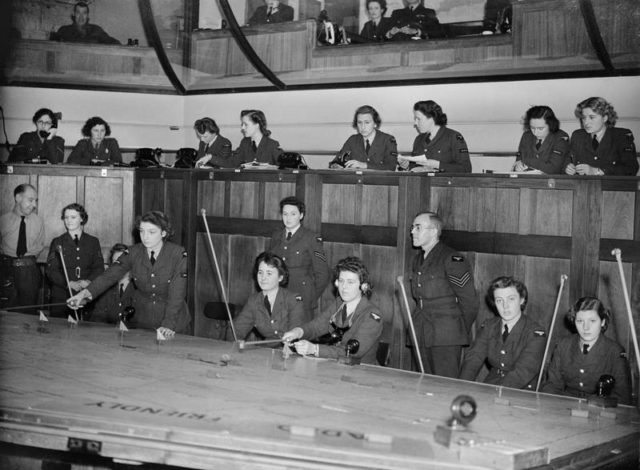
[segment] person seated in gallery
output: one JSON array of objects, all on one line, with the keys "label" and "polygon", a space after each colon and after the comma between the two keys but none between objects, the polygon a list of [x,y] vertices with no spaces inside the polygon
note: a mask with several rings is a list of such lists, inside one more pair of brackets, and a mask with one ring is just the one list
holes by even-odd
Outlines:
[{"label": "person seated in gallery", "polygon": [[488,291],[487,298],[490,308],[499,315],[483,322],[477,331],[475,343],[466,351],[459,379],[474,381],[483,365],[487,365],[490,370],[482,382],[490,384],[520,389],[534,389],[535,387],[546,343],[546,330],[524,312],[528,299],[528,291],[523,283],[510,277],[502,276],[491,281]]},{"label": "person seated in gallery", "polygon": [[65,142],[63,138],[57,135],[58,117],[54,112],[47,108],[40,108],[33,116],[32,121],[36,127],[36,131],[28,132],[21,134],[16,145],[12,149],[8,158],[8,162],[14,163],[45,160],[53,164],[64,162],[64,146]]},{"label": "person seated in gallery", "polygon": [[[125,320],[126,327],[131,328],[137,326],[135,315],[127,314],[126,309],[132,306],[132,302],[135,286],[130,276],[130,272],[126,272],[118,282],[98,297],[90,314],[86,319],[93,322],[116,323],[120,320]],[[110,251],[109,258],[109,266],[114,265],[119,258],[128,252],[128,246],[122,243],[115,243]]]},{"label": "person seated in gallery", "polygon": [[254,279],[259,289],[257,293],[250,296],[235,321],[235,328],[238,339],[244,340],[250,332],[255,330],[262,339],[279,339],[286,331],[303,324],[303,300],[301,295],[288,290],[289,272],[285,263],[278,255],[270,252],[263,252],[256,258],[253,269]]},{"label": "person seated in gallery", "polygon": [[528,172],[548,174],[562,174],[565,160],[569,152],[569,136],[561,130],[559,121],[550,107],[546,106],[533,106],[527,110],[524,119],[524,132],[520,141],[513,171],[518,172]]},{"label": "person seated in gallery", "polygon": [[390,18],[384,16],[387,10],[387,4],[386,0],[367,0],[366,5],[369,20],[364,24],[359,36],[352,37],[351,42],[355,43],[362,42],[378,42],[387,40],[386,33],[392,28],[394,24]]},{"label": "person seated in gallery", "polygon": [[382,121],[378,112],[371,106],[365,105],[359,107],[355,112],[352,125],[358,132],[348,138],[330,166],[332,168],[370,169],[394,171],[397,164],[397,144],[394,137],[379,130]]},{"label": "person seated in gallery", "polygon": [[376,364],[376,353],[383,329],[382,314],[379,308],[369,300],[372,293],[372,289],[367,268],[358,257],[348,257],[339,261],[334,269],[334,282],[337,289],[339,298],[325,309],[318,317],[303,325],[286,332],[281,339],[286,343],[290,343],[297,353],[306,356],[337,359],[346,355],[346,348],[357,342],[358,348],[349,355],[363,363]]},{"label": "person seated in gallery", "polygon": [[571,146],[569,158],[567,158],[565,172],[569,175],[620,175],[635,176],[638,172],[639,167],[633,133],[628,129],[615,127],[618,116],[613,106],[602,97],[591,97],[579,103],[575,110],[575,115],[581,122],[582,128],[574,131],[571,137]]},{"label": "person seated in gallery", "polygon": [[52,34],[51,39],[64,42],[90,43],[103,44],[120,44],[120,42],[106,33],[101,27],[89,22],[89,5],[85,2],[77,2],[74,6],[73,13],[71,17],[72,21],[72,25],[67,25],[60,27],[56,33]]},{"label": "person seated in gallery", "polygon": [[236,165],[232,157],[232,144],[228,139],[220,135],[220,130],[214,119],[207,117],[195,121],[194,125],[194,129],[199,140],[199,145],[197,153],[197,160],[195,164],[196,168],[208,167],[221,168],[234,168]]},{"label": "person seated in gallery", "polygon": [[111,131],[109,124],[100,117],[92,117],[86,121],[82,129],[82,134],[86,138],[79,140],[69,156],[67,163],[71,164],[86,165],[112,165],[118,163],[122,163],[122,159],[119,146],[116,139],[110,137]]},{"label": "person seated in gallery", "polygon": [[244,137],[235,153],[234,158],[237,166],[247,163],[264,163],[272,165],[278,165],[278,158],[283,152],[278,141],[270,138],[271,132],[267,127],[267,122],[265,114],[259,110],[243,110],[241,113],[241,131]]},{"label": "person seated in gallery", "polygon": [[617,398],[618,402],[624,404],[631,404],[630,372],[624,349],[614,340],[603,335],[611,321],[611,315],[600,300],[594,297],[583,297],[576,302],[566,315],[566,322],[576,334],[561,339],[556,346],[551,359],[546,380],[540,391],[582,398],[597,395],[598,382],[604,374],[613,377],[611,396]]},{"label": "person seated in gallery", "polygon": [[403,0],[407,7],[394,10],[391,15],[392,28],[385,35],[387,39],[395,41],[415,40],[442,37],[444,36],[444,31],[437,17],[435,10],[424,7],[423,0]]},{"label": "person seated in gallery", "polygon": [[294,17],[294,9],[291,7],[277,0],[265,0],[265,5],[259,6],[254,12],[248,21],[248,25],[254,25],[278,23],[293,21]]},{"label": "person seated in gallery", "polygon": [[411,156],[398,155],[398,163],[401,168],[416,172],[444,172],[471,173],[471,164],[467,145],[463,136],[458,132],[447,127],[447,116],[436,102],[428,100],[416,102],[413,107],[414,125],[419,134],[415,139]]}]

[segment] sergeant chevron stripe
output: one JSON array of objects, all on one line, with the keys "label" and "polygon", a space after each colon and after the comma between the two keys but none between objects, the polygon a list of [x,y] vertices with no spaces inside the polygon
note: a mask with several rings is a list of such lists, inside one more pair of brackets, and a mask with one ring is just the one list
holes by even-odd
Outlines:
[{"label": "sergeant chevron stripe", "polygon": [[448,275],[448,278],[451,283],[458,287],[464,287],[469,280],[470,278],[470,274],[467,270],[463,275],[459,277],[452,275]]}]

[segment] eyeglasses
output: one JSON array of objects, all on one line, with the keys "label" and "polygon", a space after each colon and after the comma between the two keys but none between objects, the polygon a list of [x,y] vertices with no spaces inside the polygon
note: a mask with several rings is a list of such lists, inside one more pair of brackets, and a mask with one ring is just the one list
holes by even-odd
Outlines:
[{"label": "eyeglasses", "polygon": [[417,224],[418,225],[413,225],[410,227],[410,231],[419,231],[434,230],[437,228],[435,227],[429,227]]},{"label": "eyeglasses", "polygon": [[52,121],[47,121],[39,120],[38,119],[37,124],[45,126],[51,126],[53,124]]}]

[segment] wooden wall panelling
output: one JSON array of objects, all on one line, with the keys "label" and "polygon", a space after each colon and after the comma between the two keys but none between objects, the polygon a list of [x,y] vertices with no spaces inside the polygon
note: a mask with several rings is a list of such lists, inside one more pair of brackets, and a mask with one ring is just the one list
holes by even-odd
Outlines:
[{"label": "wooden wall panelling", "polygon": [[196,204],[198,212],[202,209],[205,209],[207,215],[222,217],[224,216],[225,200],[225,190],[226,182],[214,180],[214,173],[210,171],[210,180],[198,180],[197,195]]},{"label": "wooden wall panelling", "polygon": [[[605,261],[600,261],[600,275],[597,296],[611,312],[612,320],[607,331],[608,335],[619,342],[628,350],[628,345],[631,345],[630,340],[630,328],[628,319],[628,315],[624,299],[622,285],[617,262]],[[630,291],[632,284],[632,264],[623,262],[623,269],[627,287]]]},{"label": "wooden wall panelling", "polygon": [[639,191],[607,191],[603,190],[602,197],[602,215],[601,238],[632,240],[634,235],[634,226],[636,209],[636,195]]},{"label": "wooden wall panelling", "polygon": [[319,174],[308,172],[297,174],[295,195],[300,199],[305,202],[306,212],[304,219],[305,227],[319,234],[321,233],[323,206],[323,188],[321,176]]},{"label": "wooden wall panelling", "polygon": [[520,212],[518,233],[526,235],[530,234],[562,236],[571,236],[571,217],[573,198],[573,192],[568,190],[527,188],[521,188],[520,193],[520,199],[519,204]]},{"label": "wooden wall panelling", "polygon": [[279,203],[283,198],[296,195],[296,182],[280,183],[275,182],[271,183],[265,183],[264,194],[264,200],[263,207],[264,219],[271,220],[281,220],[281,217]]},{"label": "wooden wall panelling", "polygon": [[[85,201],[76,201],[76,181],[78,178],[74,176],[50,175],[38,175],[38,182],[36,186],[38,194],[38,214],[44,219],[45,233],[45,248],[39,257],[40,262],[46,261],[46,259],[51,240],[65,232],[64,224],[61,218],[61,212],[62,208],[71,203],[77,202],[84,205]],[[99,238],[104,251],[104,241],[100,236],[99,230],[95,223],[110,214],[103,214],[85,206],[85,209],[89,212],[90,220],[94,222],[92,227],[98,230],[88,230],[88,232]]]},{"label": "wooden wall panelling", "polygon": [[[120,178],[85,177],[85,208],[89,214],[89,224],[87,230],[93,235],[99,237],[103,250],[103,255],[107,258],[111,247],[116,243],[131,243],[132,239],[131,232],[133,228],[130,224],[125,225],[122,217],[125,212],[122,207],[126,204],[132,206],[131,199],[124,199],[123,195],[124,189],[124,181]],[[91,224],[93,218],[100,220],[97,224]],[[131,207],[126,213],[131,213]]]}]

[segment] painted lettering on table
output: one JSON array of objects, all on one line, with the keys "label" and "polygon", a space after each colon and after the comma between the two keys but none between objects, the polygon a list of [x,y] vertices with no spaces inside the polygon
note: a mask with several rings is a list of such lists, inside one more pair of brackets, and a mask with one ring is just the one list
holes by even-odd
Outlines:
[{"label": "painted lettering on table", "polygon": [[[312,428],[315,430],[316,435],[331,438],[335,438],[340,439],[345,438],[351,440],[351,439],[359,441],[364,440],[366,436],[364,433],[350,431],[346,430],[334,429]],[[278,429],[288,433],[292,432],[291,426],[287,425],[278,425]]]},{"label": "painted lettering on table", "polygon": [[166,409],[158,407],[152,407],[140,405],[134,405],[115,402],[103,401],[86,403],[85,406],[94,407],[118,411],[122,411],[140,414],[153,415],[176,418],[203,421],[208,421],[217,422],[222,418],[208,415],[205,413],[197,413]]}]

